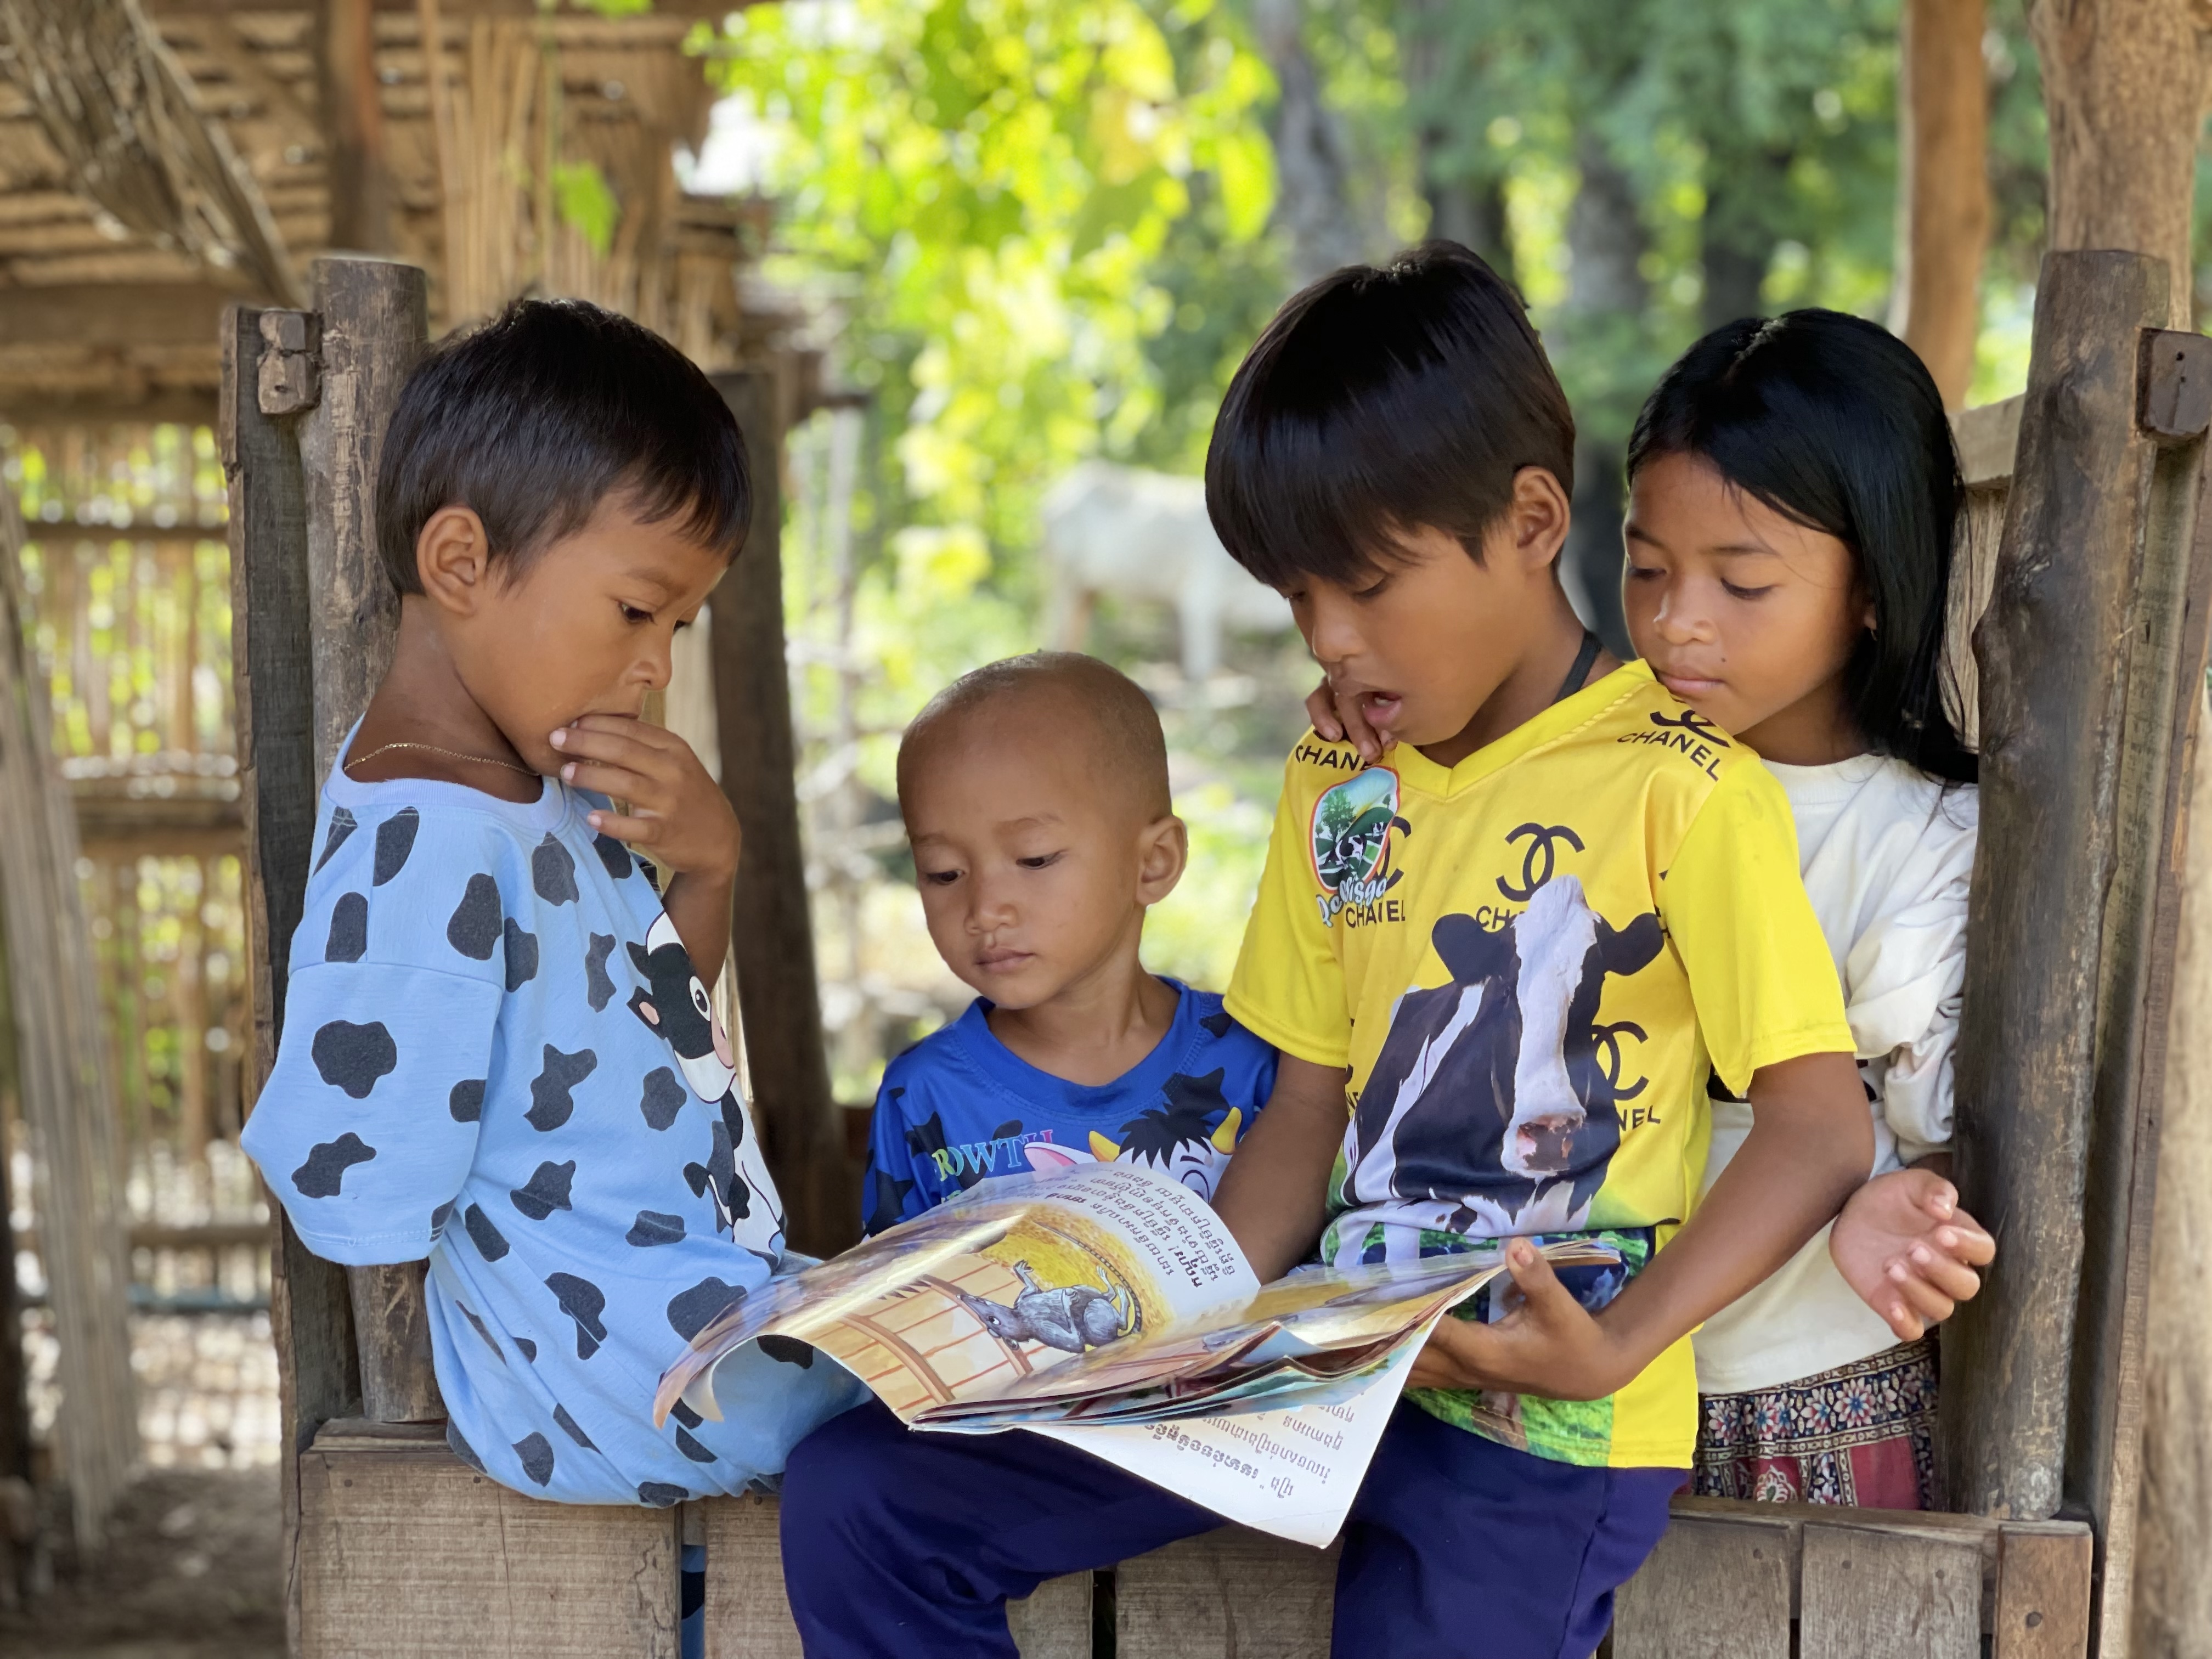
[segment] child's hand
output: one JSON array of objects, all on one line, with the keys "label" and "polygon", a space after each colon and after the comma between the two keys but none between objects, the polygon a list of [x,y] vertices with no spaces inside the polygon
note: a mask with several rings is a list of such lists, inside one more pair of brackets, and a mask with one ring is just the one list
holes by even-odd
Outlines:
[{"label": "child's hand", "polygon": [[1559,1280],[1549,1262],[1526,1240],[1516,1239],[1507,1244],[1506,1257],[1513,1284],[1512,1308],[1504,1317],[1487,1325],[1448,1317],[1440,1322],[1413,1364],[1407,1387],[1524,1393],[1560,1400],[1595,1400],[1611,1395],[1632,1379],[1637,1368],[1604,1328]]},{"label": "child's hand", "polygon": [[1930,1170],[1907,1168],[1875,1177],[1859,1188],[1847,1202],[1830,1233],[1830,1255],[1848,1284],[1885,1321],[1901,1340],[1916,1340],[1978,1291],[1981,1280],[1977,1270],[1995,1257],[1994,1239],[1959,1206],[1954,1185]]},{"label": "child's hand", "polygon": [[1340,706],[1326,676],[1304,703],[1316,733],[1328,742],[1350,741],[1365,762],[1378,761],[1390,740],[1370,726],[1357,699]]},{"label": "child's hand", "polygon": [[593,829],[649,852],[653,860],[672,871],[724,883],[734,880],[741,844],[739,823],[728,800],[688,744],[676,733],[639,720],[608,714],[589,714],[550,735],[551,744],[570,758],[560,769],[563,781],[627,802],[629,812],[592,811],[587,820]]}]

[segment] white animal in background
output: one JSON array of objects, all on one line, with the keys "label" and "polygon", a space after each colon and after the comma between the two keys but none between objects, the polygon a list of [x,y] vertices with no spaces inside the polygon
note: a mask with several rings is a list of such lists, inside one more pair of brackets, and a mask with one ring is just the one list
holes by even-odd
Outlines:
[{"label": "white animal in background", "polygon": [[1238,566],[1222,546],[1206,514],[1203,480],[1092,461],[1078,465],[1048,490],[1042,506],[1049,587],[1047,635],[1059,649],[1082,648],[1094,599],[1101,593],[1172,604],[1178,618],[1182,674],[1193,684],[1210,679],[1220,666],[1223,632],[1276,633],[1293,626],[1289,604]]}]

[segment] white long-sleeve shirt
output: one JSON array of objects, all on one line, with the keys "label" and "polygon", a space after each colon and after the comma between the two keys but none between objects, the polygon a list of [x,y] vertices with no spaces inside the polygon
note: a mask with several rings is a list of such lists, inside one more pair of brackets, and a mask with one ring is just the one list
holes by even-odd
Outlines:
[{"label": "white long-sleeve shirt", "polygon": [[[1972,787],[1944,787],[1900,761],[1869,755],[1818,768],[1769,764],[1792,803],[1805,885],[1838,968],[1873,1121],[1876,1150],[1871,1176],[1894,1170],[1949,1144],[1953,1123],[1953,1063],[1964,974],[1968,895],[1978,827],[1978,797]],[[1845,1283],[1830,1259],[1826,1227],[1768,1280],[1707,1322],[1693,1340],[1702,1394],[1734,1394],[1772,1388],[1864,1358],[1894,1345],[1898,1338]],[[1705,1187],[1709,1188],[1748,1134],[1752,1119],[1747,1104],[1716,1099]]]}]

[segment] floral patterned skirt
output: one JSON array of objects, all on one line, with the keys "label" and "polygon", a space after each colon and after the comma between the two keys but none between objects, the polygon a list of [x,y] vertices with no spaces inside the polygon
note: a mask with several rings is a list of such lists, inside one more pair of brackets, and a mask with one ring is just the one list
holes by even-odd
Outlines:
[{"label": "floral patterned skirt", "polygon": [[1734,1395],[1700,1396],[1701,1422],[1690,1490],[1701,1496],[1897,1509],[1934,1508],[1933,1441],[1938,1373],[1936,1340],[1925,1338],[1883,1351],[1864,1360],[1775,1388]]}]

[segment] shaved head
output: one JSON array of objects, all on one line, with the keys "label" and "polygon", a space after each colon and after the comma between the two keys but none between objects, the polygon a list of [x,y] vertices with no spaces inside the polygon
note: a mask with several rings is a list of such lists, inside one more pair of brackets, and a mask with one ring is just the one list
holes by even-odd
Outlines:
[{"label": "shaved head", "polygon": [[1165,744],[1158,716],[1144,692],[1130,678],[1097,659],[1073,652],[1039,652],[990,664],[963,675],[933,697],[906,730],[898,756],[898,787],[902,804],[908,797],[914,769],[948,739],[976,726],[997,726],[1020,735],[1048,738],[1054,744],[1072,751],[1147,823],[1172,812]]}]

